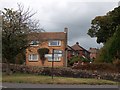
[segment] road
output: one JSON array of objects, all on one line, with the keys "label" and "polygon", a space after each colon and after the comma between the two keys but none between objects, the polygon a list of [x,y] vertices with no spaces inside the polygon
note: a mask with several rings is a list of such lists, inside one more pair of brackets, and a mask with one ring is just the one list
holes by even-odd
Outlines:
[{"label": "road", "polygon": [[65,85],[59,84],[34,84],[20,83],[2,83],[2,88],[114,88],[118,90],[118,85],[67,85],[63,84]]}]

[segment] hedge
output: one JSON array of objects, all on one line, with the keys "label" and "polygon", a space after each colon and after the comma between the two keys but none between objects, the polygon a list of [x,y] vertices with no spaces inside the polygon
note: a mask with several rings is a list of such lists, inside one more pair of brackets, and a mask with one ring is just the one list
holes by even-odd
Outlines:
[{"label": "hedge", "polygon": [[[12,73],[10,74],[15,73],[19,73],[17,72],[22,73],[27,73],[41,75],[47,75],[51,76],[52,71],[53,71],[53,73],[54,76],[70,77],[79,78],[92,78],[103,79],[116,81],[120,81],[120,73],[116,72],[116,73],[105,72],[101,71],[103,72],[96,70],[87,70],[83,69],[85,70],[79,69],[74,69],[67,67],[63,67],[59,68],[61,67],[57,68],[57,67],[52,70],[53,69],[50,67],[40,67],[32,66],[18,65],[10,64],[10,69]],[[4,62],[2,65],[2,72],[6,72],[6,65]]]}]

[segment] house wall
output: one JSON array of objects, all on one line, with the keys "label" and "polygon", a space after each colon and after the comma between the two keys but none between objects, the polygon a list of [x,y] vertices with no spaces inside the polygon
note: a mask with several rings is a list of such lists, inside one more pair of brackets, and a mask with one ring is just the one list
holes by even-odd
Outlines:
[{"label": "house wall", "polygon": [[40,46],[30,46],[30,47],[26,49],[26,65],[36,66],[40,66],[51,67],[52,66],[52,62],[50,61],[48,61],[47,57],[45,61],[43,65],[39,56],[39,58],[38,61],[29,61],[29,54],[38,54],[39,55],[37,51],[39,48],[48,48],[49,49],[49,53],[52,53],[53,48],[54,49],[58,50],[62,50],[63,52],[63,56],[62,56],[60,61],[54,62],[54,66],[57,67],[62,66],[66,66],[65,60],[66,54],[65,55],[66,42],[63,40],[61,40],[61,46],[50,46],[48,45],[48,41],[45,41],[40,44],[38,45]]}]

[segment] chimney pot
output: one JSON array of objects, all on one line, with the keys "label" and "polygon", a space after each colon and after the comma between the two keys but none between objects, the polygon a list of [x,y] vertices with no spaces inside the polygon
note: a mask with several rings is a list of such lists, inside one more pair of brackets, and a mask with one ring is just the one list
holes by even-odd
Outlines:
[{"label": "chimney pot", "polygon": [[79,45],[79,42],[76,42],[77,45]]},{"label": "chimney pot", "polygon": [[65,34],[66,33],[68,33],[68,28],[66,26],[64,29]]}]

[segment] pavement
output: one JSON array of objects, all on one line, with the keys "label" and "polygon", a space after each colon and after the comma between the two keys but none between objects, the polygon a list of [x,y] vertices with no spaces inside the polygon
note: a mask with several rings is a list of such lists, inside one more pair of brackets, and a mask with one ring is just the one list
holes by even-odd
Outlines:
[{"label": "pavement", "polygon": [[4,88],[112,88],[110,89],[114,88],[112,89],[120,90],[120,86],[116,85],[73,85],[59,84],[36,84],[22,83],[2,83],[1,85],[3,86],[0,86],[1,89],[1,87]]}]

